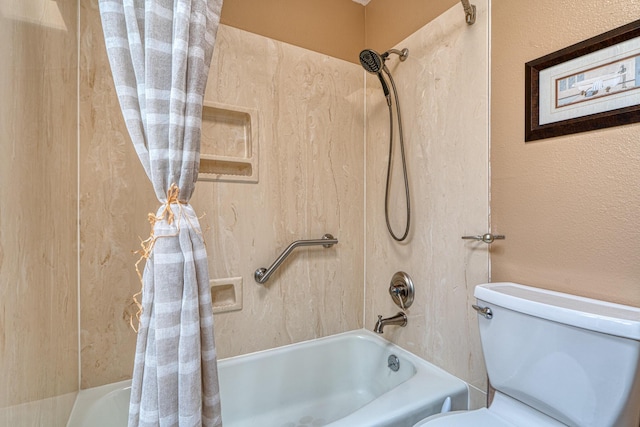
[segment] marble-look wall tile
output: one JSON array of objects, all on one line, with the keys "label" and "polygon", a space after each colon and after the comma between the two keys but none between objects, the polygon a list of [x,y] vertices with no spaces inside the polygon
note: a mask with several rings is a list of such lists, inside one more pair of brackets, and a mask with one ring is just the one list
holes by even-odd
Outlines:
[{"label": "marble-look wall tile", "polygon": [[[243,277],[243,310],[215,315],[218,354],[222,358],[372,325],[377,314],[395,314],[386,290],[393,272],[403,269],[414,277],[418,294],[405,329],[388,328],[387,337],[484,390],[485,377],[474,313],[468,312],[474,285],[487,280],[488,248],[460,241],[460,235],[482,233],[488,225],[487,168],[487,3],[479,6],[479,23],[469,28],[457,11],[450,11],[405,41],[412,53],[406,63],[389,62],[399,86],[406,129],[413,200],[413,230],[408,245],[391,244],[384,222],[384,181],[387,147],[387,112],[377,79],[367,79],[367,155],[364,151],[363,71],[355,65],[226,26],[220,27],[205,100],[258,110],[259,183],[198,182],[192,203],[204,217],[212,278]],[[130,376],[135,337],[122,317],[138,284],[129,252],[137,246],[137,236],[147,234],[146,213],[155,210],[157,202],[128,141],[109,74],[95,0],[82,2],[81,77],[82,335],[83,387],[96,386]],[[341,240],[333,249],[307,248],[296,250],[264,287],[253,281],[254,269],[269,265],[292,240],[320,237],[329,231]],[[396,228],[402,209],[392,208]],[[397,175],[394,179],[394,195],[401,194]],[[391,206],[402,206],[403,198],[395,198]],[[367,164],[365,205],[364,160]],[[364,246],[367,250],[365,279]]]},{"label": "marble-look wall tile", "polygon": [[77,41],[77,2],[52,3],[58,20],[49,22],[47,14],[24,15],[28,9],[7,1],[0,10],[0,98],[0,409],[0,425],[36,425],[34,419],[46,420],[51,426],[64,425],[63,421],[70,411],[78,385],[77,279]]},{"label": "marble-look wall tile", "polygon": [[158,204],[151,185],[138,159],[127,132],[116,95],[105,47],[97,0],[81,0],[80,5],[81,22],[80,35],[80,236],[81,356],[81,388],[87,388],[130,378],[133,367],[136,335],[129,326],[128,315],[136,310],[132,303],[132,295],[140,290],[140,283],[134,268],[137,257],[132,252],[139,248],[139,237],[146,238],[149,232],[147,213],[156,211]]},{"label": "marble-look wall tile", "polygon": [[[259,110],[259,183],[198,182],[192,203],[203,219],[209,253],[211,278],[243,277],[243,310],[215,315],[216,344],[220,358],[360,328],[363,320],[364,202],[363,72],[356,65],[222,25],[219,31],[205,100]],[[131,252],[138,247],[138,237],[148,234],[147,212],[156,210],[158,204],[127,135],[112,82],[102,34],[96,0],[81,1],[81,109],[80,122],[81,146],[81,268],[82,388],[88,388],[130,377],[136,338],[125,319],[133,293],[140,289]],[[325,233],[333,233],[341,242],[331,249],[305,248],[296,250],[264,287],[256,284],[252,276],[256,268],[269,265],[292,240],[321,237]]]},{"label": "marble-look wall tile", "polygon": [[[259,117],[259,137],[260,175],[258,184],[199,182],[192,202],[198,211],[207,213],[210,268],[212,278],[242,276],[244,280],[243,311],[216,315],[216,338],[220,357],[226,357],[359,328],[362,322],[363,294],[364,173],[363,156],[363,71],[353,64],[226,26],[220,27],[205,100],[257,109]],[[321,247],[297,249],[263,287],[252,278],[256,268],[269,266],[288,244],[297,239],[319,238],[329,232],[339,239],[340,243],[329,250]]]},{"label": "marble-look wall tile", "polygon": [[[488,19],[487,1],[477,1],[478,19],[474,26],[468,26],[459,7],[452,8],[395,47],[410,49],[409,58],[401,63],[393,55],[387,62],[398,86],[405,135],[412,206],[412,225],[408,241],[395,243],[387,232],[384,214],[384,201],[389,132],[387,106],[376,76],[367,78],[367,132],[366,151],[367,161],[366,210],[367,214],[365,328],[373,328],[378,314],[389,317],[398,311],[388,294],[389,283],[395,271],[405,271],[412,277],[416,288],[416,296],[412,307],[407,310],[408,324],[405,328],[387,327],[384,336],[481,389],[486,390],[486,378],[477,328],[476,314],[471,308],[474,285],[488,281],[488,246],[461,240],[462,235],[486,233],[488,222]],[[404,194],[398,145],[396,145],[392,193],[390,209],[395,234],[401,234],[404,226]]]},{"label": "marble-look wall tile", "polygon": [[487,394],[486,390],[481,390],[471,384],[469,387],[469,409],[472,410],[479,409],[487,406]]}]

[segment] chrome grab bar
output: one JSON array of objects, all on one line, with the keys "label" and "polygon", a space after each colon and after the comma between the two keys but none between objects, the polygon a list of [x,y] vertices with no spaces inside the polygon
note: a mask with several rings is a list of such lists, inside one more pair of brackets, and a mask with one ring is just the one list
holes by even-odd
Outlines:
[{"label": "chrome grab bar", "polygon": [[256,282],[263,284],[267,282],[269,278],[295,248],[301,246],[318,246],[320,245],[326,248],[329,248],[338,243],[338,239],[334,238],[331,234],[325,234],[321,239],[299,240],[295,241],[288,246],[274,262],[270,267],[266,268],[262,267],[257,269],[254,274],[254,278]]},{"label": "chrome grab bar", "polygon": [[462,236],[462,239],[471,240],[481,241],[485,243],[490,244],[494,242],[494,240],[503,240],[505,239],[505,235],[494,235],[490,233],[487,233],[483,235],[467,236]]}]

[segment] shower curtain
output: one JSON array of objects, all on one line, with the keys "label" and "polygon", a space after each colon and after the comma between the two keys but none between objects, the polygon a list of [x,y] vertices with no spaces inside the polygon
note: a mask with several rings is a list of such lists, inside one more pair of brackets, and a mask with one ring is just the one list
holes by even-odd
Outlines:
[{"label": "shower curtain", "polygon": [[142,277],[143,289],[130,401],[129,426],[222,426],[212,312],[206,251],[198,219],[189,203],[198,174],[203,98],[223,0],[98,0],[108,55],[118,98],[132,142],[161,205],[157,213],[149,216],[152,227],[151,237],[143,244],[143,256],[146,260]]}]

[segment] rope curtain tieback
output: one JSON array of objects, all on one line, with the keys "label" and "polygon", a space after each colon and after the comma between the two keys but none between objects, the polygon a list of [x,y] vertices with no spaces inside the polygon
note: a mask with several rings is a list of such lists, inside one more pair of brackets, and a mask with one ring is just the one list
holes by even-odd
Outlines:
[{"label": "rope curtain tieback", "polygon": [[153,213],[148,213],[148,218],[151,228],[149,238],[140,241],[141,248],[133,253],[141,256],[135,264],[135,269],[141,283],[140,291],[133,295],[132,299],[138,309],[135,315],[129,315],[129,325],[137,334],[138,330],[134,324],[134,316],[139,325],[142,312],[142,304],[138,299],[142,294],[144,287],[143,276],[138,265],[143,261],[148,260],[155,244],[158,238],[164,237],[177,236],[180,230],[179,222],[176,223],[177,229],[176,234],[156,236],[154,230],[156,222],[166,220],[169,225],[173,224],[175,216],[171,208],[171,204],[177,204],[181,213],[183,205],[188,204],[179,200],[179,196],[180,188],[174,183],[172,183],[167,193],[167,200],[164,205],[164,210],[157,216]]}]

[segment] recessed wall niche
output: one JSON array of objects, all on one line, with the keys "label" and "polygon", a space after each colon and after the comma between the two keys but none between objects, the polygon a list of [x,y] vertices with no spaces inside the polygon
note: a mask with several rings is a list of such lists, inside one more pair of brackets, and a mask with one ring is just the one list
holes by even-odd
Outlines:
[{"label": "recessed wall niche", "polygon": [[248,108],[217,103],[205,102],[203,106],[202,123],[200,167],[198,181],[222,181],[258,183],[258,117],[257,110]]}]

